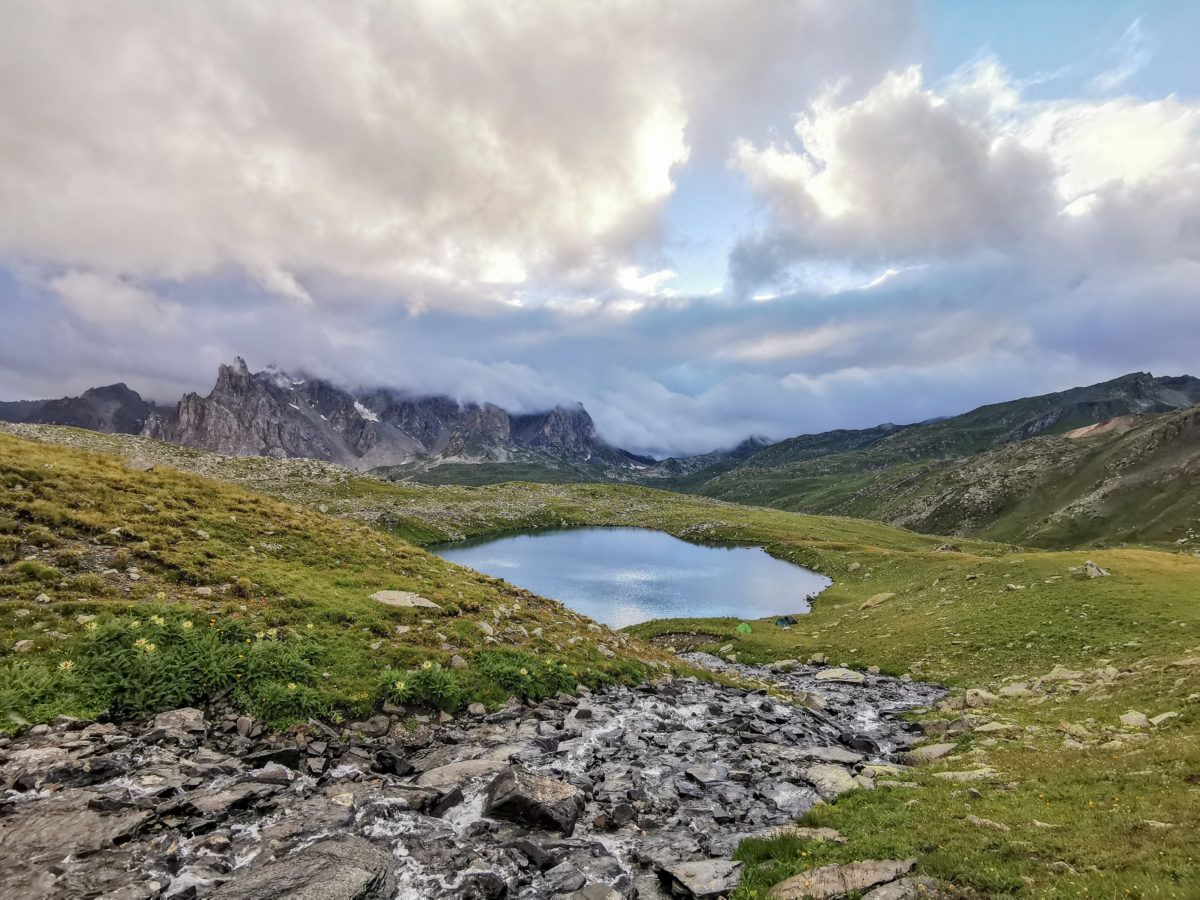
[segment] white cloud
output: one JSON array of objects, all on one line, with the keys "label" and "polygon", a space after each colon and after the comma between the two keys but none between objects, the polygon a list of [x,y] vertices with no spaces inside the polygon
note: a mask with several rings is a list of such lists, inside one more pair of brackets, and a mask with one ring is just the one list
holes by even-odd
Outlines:
[{"label": "white cloud", "polygon": [[[844,98],[837,90],[821,94],[795,122],[796,142],[758,145],[743,141],[736,146],[734,162],[773,211],[772,224],[742,247],[742,274],[753,288],[756,266],[769,276],[792,263],[833,258],[842,261],[923,261],[992,253],[1084,266],[1107,266],[1115,250],[1126,263],[1131,254],[1150,260],[1197,254],[1200,177],[1200,105],[1172,97],[1150,102],[1127,97],[1096,101],[1081,99],[1026,102],[998,64],[991,60],[960,74],[942,87],[927,87],[918,68],[890,74],[860,98]],[[1138,231],[1154,234],[1153,243],[1135,236]]]},{"label": "white cloud", "polygon": [[425,308],[478,309],[552,293],[562,299],[619,290],[618,274],[660,255],[662,205],[674,188],[673,170],[691,158],[691,139],[727,129],[730,111],[746,125],[779,93],[776,76],[813,85],[833,65],[875,73],[912,18],[902,5],[882,15],[869,3],[745,2],[544,3],[536,0],[491,4],[447,0],[284,3],[273,0],[221,0],[200,4],[162,4],[115,0],[98,11],[92,3],[8,4],[0,17],[0,258],[117,273],[127,278],[185,280],[239,268],[272,292],[305,305],[352,295]]},{"label": "white cloud", "polygon": [[66,307],[82,319],[95,325],[161,333],[179,332],[183,322],[183,310],[178,304],[158,297],[151,292],[119,280],[88,272],[71,271],[51,279],[49,285]]}]

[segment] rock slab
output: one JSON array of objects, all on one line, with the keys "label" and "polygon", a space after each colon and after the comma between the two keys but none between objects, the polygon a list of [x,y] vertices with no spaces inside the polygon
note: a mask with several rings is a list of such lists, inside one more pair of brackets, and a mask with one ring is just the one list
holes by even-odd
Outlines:
[{"label": "rock slab", "polygon": [[915,859],[902,860],[867,860],[841,865],[830,865],[807,871],[772,887],[768,895],[775,900],[822,900],[860,891],[893,881],[911,870],[917,864]]}]

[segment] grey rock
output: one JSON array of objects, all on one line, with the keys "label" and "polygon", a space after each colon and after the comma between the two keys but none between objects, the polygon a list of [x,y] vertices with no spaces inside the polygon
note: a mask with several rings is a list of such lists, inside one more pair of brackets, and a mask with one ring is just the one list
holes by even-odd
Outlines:
[{"label": "grey rock", "polygon": [[573,832],[583,804],[583,793],[570,783],[530,772],[520,767],[513,766],[502,771],[488,787],[484,805],[484,815],[513,820],[533,826],[555,829],[568,836]]},{"label": "grey rock", "polygon": [[209,895],[216,900],[364,900],[384,900],[393,896],[396,886],[393,859],[389,851],[362,838],[344,835],[317,842],[297,852],[252,870],[223,885]]},{"label": "grey rock", "polygon": [[860,786],[849,771],[841,766],[829,764],[819,764],[807,768],[804,772],[804,777],[814,788],[823,800],[830,801],[847,792]]},{"label": "grey rock", "polygon": [[892,881],[911,870],[917,864],[915,859],[901,860],[869,860],[840,865],[831,865],[809,870],[773,886],[767,895],[774,900],[822,900],[865,890],[884,883]]},{"label": "grey rock", "polygon": [[422,608],[439,610],[443,609],[438,604],[413,592],[393,590],[381,590],[371,594],[371,599],[382,604],[399,608]]},{"label": "grey rock", "polygon": [[467,760],[433,768],[421,774],[417,780],[417,785],[432,787],[443,787],[460,786],[471,779],[496,773],[504,769],[507,764],[503,761],[482,759],[484,760]]},{"label": "grey rock", "polygon": [[731,894],[740,882],[742,863],[723,859],[715,859],[679,863],[662,867],[662,877],[672,896],[694,900],[718,900]]}]

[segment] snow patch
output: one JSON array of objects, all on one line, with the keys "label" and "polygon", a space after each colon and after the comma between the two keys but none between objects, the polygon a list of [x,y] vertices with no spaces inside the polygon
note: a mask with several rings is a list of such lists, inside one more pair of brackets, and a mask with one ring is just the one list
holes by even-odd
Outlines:
[{"label": "snow patch", "polygon": [[380,422],[379,417],[372,411],[359,402],[354,400],[354,406],[356,410],[363,419],[370,422]]}]

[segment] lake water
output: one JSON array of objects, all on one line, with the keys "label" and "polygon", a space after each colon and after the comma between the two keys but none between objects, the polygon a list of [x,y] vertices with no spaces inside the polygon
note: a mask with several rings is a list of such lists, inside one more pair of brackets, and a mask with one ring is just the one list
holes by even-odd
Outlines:
[{"label": "lake water", "polygon": [[810,599],[831,583],[825,576],[774,558],[758,547],[699,546],[660,532],[636,528],[593,527],[524,533],[430,548],[441,557],[553,599],[600,622],[617,627],[668,617],[735,617],[743,619],[808,612]]}]

